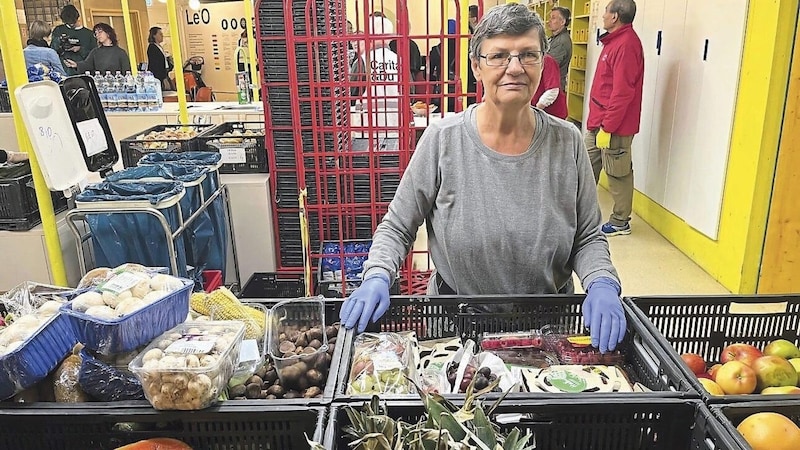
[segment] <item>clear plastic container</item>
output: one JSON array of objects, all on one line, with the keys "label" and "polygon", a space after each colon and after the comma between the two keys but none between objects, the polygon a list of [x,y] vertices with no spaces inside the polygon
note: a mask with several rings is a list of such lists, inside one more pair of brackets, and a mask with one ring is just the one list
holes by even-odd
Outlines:
[{"label": "clear plastic container", "polygon": [[156,410],[199,410],[213,405],[233,374],[237,361],[245,327],[244,323],[236,321],[199,321],[183,323],[164,333],[156,339],[130,363],[129,368],[140,380],[146,397]]},{"label": "clear plastic container", "polygon": [[324,390],[332,359],[328,349],[328,340],[325,324],[325,302],[316,298],[286,300],[273,306],[270,313],[271,328],[269,343],[269,354],[284,389],[303,393],[312,388]]},{"label": "clear plastic container", "polygon": [[494,350],[508,348],[533,348],[544,349],[544,343],[542,334],[537,330],[530,330],[532,331],[511,332],[485,333],[481,339],[480,346],[482,350]]},{"label": "clear plastic container", "polygon": [[619,349],[602,354],[598,348],[592,347],[588,336],[560,336],[558,337],[553,337],[549,345],[553,351],[557,354],[560,361],[564,364],[593,365],[612,365],[623,364],[625,360],[625,356]]}]

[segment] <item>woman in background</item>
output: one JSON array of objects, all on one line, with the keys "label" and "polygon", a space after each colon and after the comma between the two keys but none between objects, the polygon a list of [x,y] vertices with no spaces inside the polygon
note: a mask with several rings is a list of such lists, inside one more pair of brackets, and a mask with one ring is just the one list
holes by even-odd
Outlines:
[{"label": "woman in background", "polygon": [[172,67],[171,66],[162,46],[164,39],[162,28],[158,27],[150,27],[148,39],[149,44],[147,49],[148,65],[148,69],[153,75],[157,79],[161,82],[162,86],[165,86],[165,80],[168,80],[168,74]]},{"label": "woman in background", "polygon": [[98,71],[104,73],[108,71],[114,74],[117,70],[123,74],[131,70],[130,61],[127,52],[118,46],[118,41],[116,33],[110,25],[103,23],[97,23],[93,29],[99,46],[92,50],[84,61],[76,62],[67,58],[64,62],[66,66],[77,69],[77,73]]},{"label": "woman in background", "polygon": [[65,75],[66,72],[56,51],[52,49],[44,38],[51,34],[51,29],[44,21],[36,20],[29,25],[29,38],[27,41],[27,45],[23,50],[26,66],[29,67],[39,64],[45,67],[51,71],[55,71]]}]

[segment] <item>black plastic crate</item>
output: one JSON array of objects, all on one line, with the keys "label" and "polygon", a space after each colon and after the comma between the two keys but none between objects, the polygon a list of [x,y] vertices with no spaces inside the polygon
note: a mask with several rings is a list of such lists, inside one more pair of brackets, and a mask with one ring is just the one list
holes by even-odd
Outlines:
[{"label": "black plastic crate", "polygon": [[[265,145],[265,127],[263,122],[227,122],[206,131],[197,137],[199,151],[215,151],[223,154],[222,163],[219,172],[227,174],[244,173],[267,173],[268,169]],[[243,152],[245,159],[244,163],[239,162],[235,163],[227,162],[229,153],[240,157]]]},{"label": "black plastic crate", "polygon": [[[731,450],[753,450],[736,428],[744,419],[753,414],[761,412],[770,412],[782,414],[791,420],[800,427],[800,400],[786,400],[783,401],[735,403],[720,405],[711,405],[710,410],[718,420],[729,436],[732,443],[728,448]],[[795,442],[795,448],[800,448],[800,442]]]},{"label": "black plastic crate", "polygon": [[[28,162],[0,167],[0,230],[23,231],[28,230],[41,223],[41,219],[30,166]],[[62,192],[51,192],[54,212],[58,213],[67,209],[67,202]]]},{"label": "black plastic crate", "polygon": [[305,284],[303,274],[267,273],[260,273],[253,273],[245,284],[239,297],[245,299],[294,298],[303,297],[305,294]]},{"label": "black plastic crate", "polygon": [[[496,421],[499,414],[522,419],[515,422],[501,425],[500,429],[505,432],[515,427],[519,428],[523,434],[529,430],[534,437],[528,444],[535,444],[536,449],[555,450],[730,450],[730,439],[709,409],[698,400],[664,399],[648,399],[625,397],[616,397],[612,403],[583,398],[579,399],[517,400],[505,400],[490,417]],[[343,450],[348,449],[348,440],[341,429],[351,424],[342,403],[334,403],[331,408],[325,435],[325,448]],[[408,402],[391,402],[387,403],[387,412],[390,417],[410,423],[417,423],[425,411],[420,401]],[[360,407],[363,403],[353,403],[356,408]]]},{"label": "black plastic crate", "polygon": [[[135,167],[142,156],[150,153],[159,152],[169,153],[195,151],[199,150],[197,137],[204,132],[216,126],[212,124],[190,124],[188,125],[157,125],[120,141],[121,153],[124,165],[124,167]],[[152,132],[163,132],[166,130],[194,130],[197,134],[190,138],[184,139],[174,138],[167,138],[152,140],[141,140],[136,138]]]},{"label": "black plastic crate", "polygon": [[0,113],[12,112],[11,105],[11,101],[9,91],[7,86],[2,86],[0,89]]},{"label": "black plastic crate", "polygon": [[0,408],[0,421],[6,431],[0,435],[0,449],[66,450],[111,450],[126,444],[153,437],[168,437],[178,439],[197,449],[234,450],[238,449],[259,450],[308,450],[305,436],[322,439],[327,416],[326,408],[287,405],[271,406],[265,401],[229,401],[222,405],[199,411],[156,411],[146,402],[127,402],[100,404],[67,404],[47,405],[36,403],[30,405],[9,403]]},{"label": "black plastic crate", "polygon": [[[708,393],[679,357],[684,353],[695,353],[700,355],[710,366],[717,361],[723,349],[728,345],[736,343],[750,344],[762,350],[770,342],[777,339],[786,339],[800,346],[800,296],[771,295],[755,296],[716,296],[644,297],[625,298],[624,301],[640,319],[666,352],[672,362],[684,375],[708,403],[725,403],[764,400],[778,401],[797,398],[791,395],[762,395],[758,394],[713,396]],[[768,304],[776,304],[779,312],[765,312]]]},{"label": "black plastic crate", "polygon": [[[512,296],[504,295],[482,296],[426,296],[420,297],[406,296],[392,297],[389,309],[377,323],[370,324],[367,331],[397,332],[402,331],[415,331],[419,340],[437,339],[456,336],[478,342],[484,333],[538,329],[548,325],[559,326],[568,333],[579,334],[584,332],[582,311],[583,295]],[[699,394],[688,381],[686,375],[677,368],[656,339],[627,306],[623,305],[626,313],[628,333],[625,340],[618,347],[625,355],[624,368],[628,376],[648,387],[653,392],[620,394],[616,393],[569,394],[511,393],[510,398],[543,398],[547,397],[579,399],[589,397],[603,401],[623,397],[676,398],[699,398]],[[342,361],[343,366],[335,399],[339,401],[366,400],[368,396],[354,396],[346,394],[352,356],[354,332],[350,330],[345,341],[346,349]],[[382,398],[391,399],[409,398],[408,394],[392,396],[382,394]],[[464,394],[447,394],[456,399]]]}]

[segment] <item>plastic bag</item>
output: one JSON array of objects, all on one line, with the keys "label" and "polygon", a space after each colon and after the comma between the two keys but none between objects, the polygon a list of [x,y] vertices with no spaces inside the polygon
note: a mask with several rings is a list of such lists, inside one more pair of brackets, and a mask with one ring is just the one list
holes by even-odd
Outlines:
[{"label": "plastic bag", "polygon": [[101,401],[143,400],[145,398],[141,383],[138,378],[129,372],[120,370],[94,357],[91,353],[84,349],[79,353],[82,360],[78,376],[78,381],[82,390],[95,399]]},{"label": "plastic bag", "polygon": [[414,379],[414,361],[411,339],[416,339],[414,333],[403,334],[395,333],[362,333],[355,338],[348,388],[348,394],[354,395],[375,394],[379,393],[399,395],[413,393],[412,387],[407,378]]}]

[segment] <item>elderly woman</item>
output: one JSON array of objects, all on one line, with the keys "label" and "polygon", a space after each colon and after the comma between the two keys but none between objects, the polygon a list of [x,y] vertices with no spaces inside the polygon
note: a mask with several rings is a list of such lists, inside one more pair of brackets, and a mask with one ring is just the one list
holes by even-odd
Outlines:
[{"label": "elderly woman", "polygon": [[578,128],[529,105],[539,83],[547,43],[542,22],[522,4],[505,4],[492,8],[480,21],[471,40],[470,61],[477,80],[483,84],[484,101],[470,106],[466,111],[430,124],[421,138],[386,215],[374,233],[362,285],[345,301],[340,316],[346,327],[364,330],[370,321],[377,321],[389,308],[389,287],[412,244],[419,225],[426,222],[430,252],[437,271],[428,284],[428,294],[482,295],[487,294],[542,294],[573,293],[572,272],[577,274],[587,293],[583,306],[584,319],[591,332],[591,342],[603,352],[613,350],[626,334],[626,322],[620,299],[620,282],[610,259],[608,244],[600,229],[602,223],[592,169]]},{"label": "elderly woman", "polygon": [[93,29],[99,45],[91,51],[85,60],[77,62],[69,59],[65,59],[65,65],[71,68],[75,68],[78,73],[82,73],[86,71],[98,71],[104,73],[109,70],[112,74],[119,70],[122,74],[131,70],[130,60],[125,50],[119,47],[116,33],[112,27],[105,23],[97,23]]},{"label": "elderly woman", "polygon": [[51,35],[51,29],[44,21],[36,20],[29,25],[29,38],[27,42],[27,46],[23,49],[23,53],[27,68],[39,64],[45,67],[49,70],[65,74],[65,72],[57,52],[50,47],[45,38]]}]

